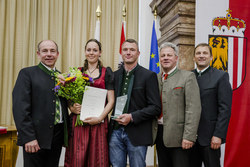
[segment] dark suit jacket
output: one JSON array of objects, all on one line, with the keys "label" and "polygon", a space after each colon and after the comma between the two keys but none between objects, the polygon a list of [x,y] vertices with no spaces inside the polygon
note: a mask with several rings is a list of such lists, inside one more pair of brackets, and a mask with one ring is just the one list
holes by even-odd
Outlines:
[{"label": "dark suit jacket", "polygon": [[[54,125],[55,115],[55,102],[56,98],[53,90],[52,90],[55,86],[55,81],[54,77],[49,75],[37,66],[23,68],[19,73],[15,86],[13,90],[13,114],[18,133],[18,139],[17,144],[21,146],[28,142],[37,139],[40,147],[46,149],[50,149],[53,136]],[[68,118],[67,102],[64,98],[60,98],[65,125],[65,129],[66,131]]]},{"label": "dark suit jacket", "polygon": [[198,73],[195,69],[194,71],[197,77],[197,81],[200,89],[200,92],[202,108],[201,117],[198,130],[198,141],[200,145],[205,146],[209,146],[213,135],[222,139],[222,143],[224,143],[226,138],[227,130],[230,118],[231,112],[232,94],[232,90],[231,86],[229,82],[229,76],[226,72],[210,67],[205,71],[203,72],[201,76],[198,77]]},{"label": "dark suit jacket", "polygon": [[[134,80],[131,88],[131,95],[128,91],[128,113],[132,113],[133,122],[130,122],[125,128],[125,129],[132,144],[136,146],[141,145],[149,145],[153,143],[152,130],[152,124],[153,120],[156,120],[158,115],[160,115],[161,109],[160,96],[158,88],[157,74],[153,72],[146,69],[138,65],[135,70],[133,76]],[[119,97],[122,87],[122,81],[124,72],[124,68],[122,67],[114,73],[115,77],[114,79],[115,97]],[[110,136],[114,126],[114,120],[111,119],[110,126]]]}]

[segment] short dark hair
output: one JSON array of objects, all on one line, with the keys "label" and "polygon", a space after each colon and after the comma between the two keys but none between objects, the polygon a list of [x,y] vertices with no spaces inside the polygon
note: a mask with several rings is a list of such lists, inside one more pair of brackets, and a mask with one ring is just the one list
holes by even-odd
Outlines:
[{"label": "short dark hair", "polygon": [[212,55],[212,49],[210,45],[206,43],[200,43],[195,47],[194,52],[194,56],[195,54],[195,52],[197,48],[201,46],[202,47],[207,47],[209,49],[210,55],[211,57]]},{"label": "short dark hair", "polygon": [[56,42],[52,40],[43,40],[39,42],[37,46],[37,50],[40,51],[40,44],[45,41],[51,41],[56,45],[56,49],[58,53],[58,46]]},{"label": "short dark hair", "polygon": [[102,46],[100,42],[98,40],[94,39],[90,39],[86,42],[85,47],[85,51],[86,49],[86,48],[88,44],[88,43],[93,42],[97,43],[98,46],[100,51],[102,50]]},{"label": "short dark hair", "polygon": [[132,39],[129,39],[125,40],[122,44],[123,47],[124,43],[128,42],[129,43],[135,43],[137,47],[138,52],[139,50],[138,42],[136,40]]}]

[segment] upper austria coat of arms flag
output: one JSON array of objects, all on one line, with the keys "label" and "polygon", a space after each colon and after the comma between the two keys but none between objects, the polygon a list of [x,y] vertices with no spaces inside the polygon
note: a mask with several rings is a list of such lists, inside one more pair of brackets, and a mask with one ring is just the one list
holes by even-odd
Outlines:
[{"label": "upper austria coat of arms flag", "polygon": [[248,41],[250,34],[250,30],[247,25],[250,25],[250,5],[249,0],[240,0],[242,1],[234,0],[200,0],[196,2],[196,28],[195,40],[196,45],[202,42],[208,43],[212,48],[213,59],[210,65],[214,67],[228,72],[231,85],[233,89],[233,98],[232,103],[231,116],[227,135],[225,149],[222,145],[222,166],[229,167],[250,167],[249,154],[250,156],[250,147],[249,143],[250,139],[250,77],[250,45]]}]

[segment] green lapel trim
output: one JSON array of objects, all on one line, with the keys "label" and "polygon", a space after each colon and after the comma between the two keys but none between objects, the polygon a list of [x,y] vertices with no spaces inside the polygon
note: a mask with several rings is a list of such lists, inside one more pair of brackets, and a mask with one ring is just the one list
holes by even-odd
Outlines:
[{"label": "green lapel trim", "polygon": [[123,72],[124,74],[123,70],[120,76],[119,74],[118,87],[118,92],[117,93],[119,97],[121,94],[121,88],[123,77]]},{"label": "green lapel trim", "polygon": [[53,75],[53,72],[49,70],[40,62],[38,65],[38,67],[46,73],[51,76]]},{"label": "green lapel trim", "polygon": [[[68,130],[66,116],[64,112],[62,110],[62,114],[64,118],[63,120],[64,124],[64,146],[67,147],[68,145]],[[55,75],[54,74],[53,72],[49,70],[40,62],[38,65],[39,68],[46,73],[51,76]],[[60,100],[57,94],[55,94],[56,99]],[[57,69],[56,72],[59,72]]]},{"label": "green lapel trim", "polygon": [[63,111],[64,119],[64,146],[67,147],[68,147],[68,130],[66,117],[64,112]]},{"label": "green lapel trim", "polygon": [[129,84],[128,88],[127,97],[127,109],[126,113],[128,113],[128,112],[130,101],[132,91],[134,80],[134,74],[132,74]]},{"label": "green lapel trim", "polygon": [[178,70],[178,68],[176,68],[173,72],[169,74],[167,78],[169,78],[173,76]]}]

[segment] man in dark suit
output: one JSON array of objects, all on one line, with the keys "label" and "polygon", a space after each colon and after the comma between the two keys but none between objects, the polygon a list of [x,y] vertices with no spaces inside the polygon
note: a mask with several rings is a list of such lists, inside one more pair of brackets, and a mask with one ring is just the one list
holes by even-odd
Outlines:
[{"label": "man in dark suit", "polygon": [[17,144],[23,147],[24,167],[58,167],[59,160],[63,143],[67,146],[67,125],[68,117],[67,102],[66,100],[55,95],[53,89],[55,86],[55,78],[53,74],[55,70],[55,64],[59,54],[57,44],[53,41],[47,40],[39,42],[37,54],[41,62],[36,66],[24,68],[20,71],[13,91],[13,114],[18,133],[18,139]]},{"label": "man in dark suit", "polygon": [[231,113],[232,94],[232,90],[231,86],[229,82],[229,77],[228,73],[214,68],[210,67],[210,61],[213,59],[212,54],[212,50],[210,46],[205,43],[201,43],[196,46],[194,56],[194,60],[197,65],[197,69],[193,70],[196,75],[198,83],[200,90],[201,101],[202,107],[201,117],[198,130],[198,138],[193,150],[192,160],[191,161],[192,167],[201,167],[203,161],[205,166],[206,167],[220,167],[220,148],[221,144],[225,142],[227,131]]},{"label": "man in dark suit", "polygon": [[[139,55],[138,43],[132,39],[127,39],[122,45],[122,57],[125,64],[120,69],[115,72],[115,77],[114,82],[115,86],[115,96],[118,97],[127,95],[127,99],[121,115],[120,115],[115,119],[111,119],[110,126],[110,138],[109,143],[110,161],[113,167],[126,167],[127,155],[129,156],[129,163],[131,167],[141,167],[146,166],[145,160],[146,158],[147,146],[153,144],[152,129],[152,122],[160,113],[160,98],[156,73],[148,70],[142,67],[137,63]],[[115,109],[112,115],[117,115],[117,110]],[[121,105],[117,101],[116,99],[116,105]]]},{"label": "man in dark suit", "polygon": [[196,140],[197,136],[197,131],[200,117],[201,109],[199,88],[195,77],[194,73],[189,71],[181,70],[177,68],[178,56],[178,49],[176,45],[172,43],[166,42],[160,46],[160,53],[159,55],[162,72],[158,74],[159,91],[161,92],[162,98],[161,97],[162,105],[162,117],[160,116],[158,120],[158,128],[157,137],[155,142],[157,151],[159,167],[189,167],[190,148],[191,148]]}]

